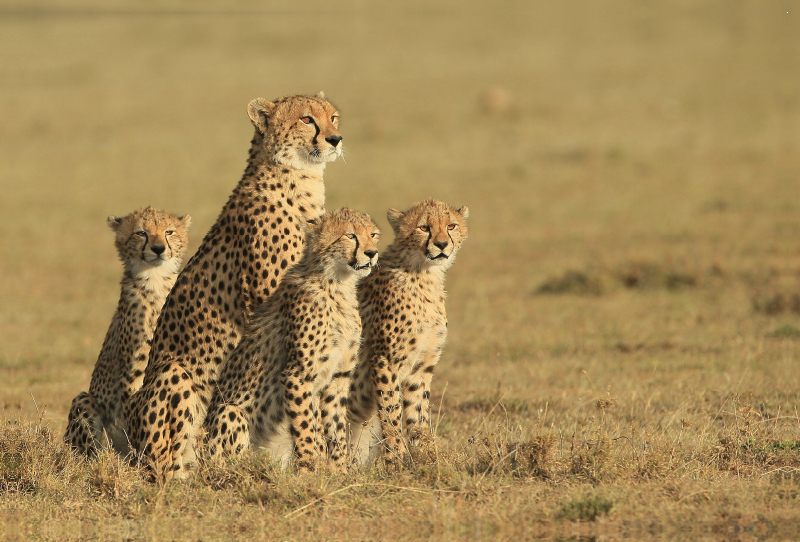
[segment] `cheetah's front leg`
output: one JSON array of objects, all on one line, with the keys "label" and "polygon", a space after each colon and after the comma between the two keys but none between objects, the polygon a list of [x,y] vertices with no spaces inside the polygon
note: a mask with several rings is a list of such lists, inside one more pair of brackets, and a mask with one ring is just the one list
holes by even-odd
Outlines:
[{"label": "cheetah's front leg", "polygon": [[380,423],[377,417],[377,405],[371,366],[366,363],[362,363],[355,369],[348,396],[349,453],[357,461],[361,464],[367,464],[371,463],[379,449],[379,444],[381,440],[381,432]]},{"label": "cheetah's front leg", "polygon": [[404,434],[411,440],[415,432],[423,430],[428,422],[430,406],[429,399],[432,379],[434,370],[440,356],[440,351],[438,350],[425,356],[423,360],[414,366],[410,374],[403,383],[403,426]]},{"label": "cheetah's front leg", "polygon": [[320,416],[321,425],[326,440],[328,456],[334,464],[341,468],[345,467],[345,459],[348,455],[347,444],[347,432],[346,425],[349,391],[353,372],[358,360],[358,344],[354,342],[346,353],[337,371],[333,376],[332,380],[321,393]]},{"label": "cheetah's front leg", "polygon": [[230,455],[240,455],[250,447],[250,429],[247,419],[239,406],[231,404],[220,404],[210,410],[205,423],[206,429],[207,451],[209,458],[214,459]]},{"label": "cheetah's front leg", "polygon": [[316,424],[318,401],[313,401],[313,383],[304,378],[305,374],[290,373],[286,371],[283,376],[283,383],[285,391],[285,407],[289,422],[289,429],[294,442],[295,453],[298,459],[299,470],[308,471],[321,454],[323,443]]},{"label": "cheetah's front leg", "polygon": [[188,478],[190,470],[196,468],[196,453],[195,448],[203,406],[199,393],[192,383],[191,377],[180,362],[169,362],[157,368],[153,375],[133,397],[126,407],[126,419],[130,432],[131,443],[141,456],[143,461],[152,469],[156,478],[165,480]]},{"label": "cheetah's front leg", "polygon": [[401,422],[400,387],[397,373],[392,365],[385,356],[379,356],[373,366],[373,380],[378,406],[378,413],[383,434],[384,456],[387,462],[392,463],[402,458],[406,452],[401,429]]}]

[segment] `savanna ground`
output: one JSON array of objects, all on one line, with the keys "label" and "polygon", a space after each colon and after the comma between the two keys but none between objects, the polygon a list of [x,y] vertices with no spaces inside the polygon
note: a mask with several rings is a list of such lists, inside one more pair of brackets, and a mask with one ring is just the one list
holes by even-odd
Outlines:
[{"label": "savanna ground", "polygon": [[[790,1],[556,2],[346,2],[272,8],[242,1],[221,10],[211,3],[7,2],[0,9],[0,443],[0,530],[8,539],[76,539],[469,538],[673,536],[743,538],[793,538],[800,526],[800,148],[800,13]],[[346,204],[377,216],[386,231],[385,211],[431,196],[471,208],[471,236],[448,276],[450,339],[433,383],[435,439],[416,449],[413,463],[393,474],[378,467],[345,475],[280,473],[260,455],[201,471],[195,479],[162,487],[143,482],[142,473],[108,454],[91,463],[66,453],[60,441],[71,399],[85,389],[118,295],[120,269],[104,219],[147,204],[193,215],[192,252],[241,175],[252,130],[244,109],[250,98],[325,91],[341,108],[347,161],[327,167],[328,207]]]}]

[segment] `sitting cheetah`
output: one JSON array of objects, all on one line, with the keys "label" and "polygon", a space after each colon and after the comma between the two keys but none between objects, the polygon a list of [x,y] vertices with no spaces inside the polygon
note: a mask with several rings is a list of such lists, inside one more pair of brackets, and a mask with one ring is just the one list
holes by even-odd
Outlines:
[{"label": "sitting cheetah", "polygon": [[377,261],[379,229],[368,215],[345,208],[325,215],[309,226],[306,250],[302,260],[288,272],[274,294],[256,312],[245,336],[225,363],[206,422],[209,455],[213,457],[225,454],[237,454],[251,446],[265,448],[286,467],[294,450],[301,469],[307,469],[326,450],[333,463],[343,466],[347,450],[346,437],[347,398],[352,370],[357,362],[361,335],[361,328],[356,290],[357,279],[368,275]]},{"label": "sitting cheetah", "polygon": [[360,311],[363,328],[363,341],[359,363],[354,375],[350,396],[349,415],[353,453],[364,464],[377,453],[376,444],[382,437],[385,460],[391,462],[401,459],[405,452],[405,438],[411,437],[414,428],[425,424],[432,376],[446,339],[447,331],[444,282],[446,271],[452,264],[467,234],[468,208],[455,209],[442,202],[428,199],[405,212],[389,209],[387,217],[395,233],[395,239],[382,256],[379,269],[362,282],[359,288]]},{"label": "sitting cheetah", "polygon": [[92,375],[89,391],[80,394],[72,401],[65,438],[66,442],[84,453],[93,454],[109,440],[118,453],[127,454],[129,450],[123,417],[123,405],[141,385],[157,320],[165,300],[177,277],[187,242],[191,216],[177,217],[167,212],[147,207],[120,218],[110,216],[107,223],[116,234],[115,245],[125,268],[121,283],[121,296]]},{"label": "sitting cheetah", "polygon": [[255,128],[246,169],[242,178],[194,256],[180,275],[166,302],[157,326],[143,386],[126,408],[130,440],[159,479],[184,478],[195,461],[195,442],[191,439],[202,425],[222,362],[237,345],[254,310],[274,292],[283,276],[302,256],[305,236],[302,225],[324,213],[323,172],[327,162],[335,161],[342,153],[338,111],[320,93],[316,96],[290,96],[270,102],[259,98],[249,103],[248,114]]}]

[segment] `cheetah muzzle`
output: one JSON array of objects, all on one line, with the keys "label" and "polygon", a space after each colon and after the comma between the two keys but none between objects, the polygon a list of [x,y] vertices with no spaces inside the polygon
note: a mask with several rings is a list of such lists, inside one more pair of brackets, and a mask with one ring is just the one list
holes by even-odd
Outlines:
[{"label": "cheetah muzzle", "polygon": [[373,268],[377,266],[377,251],[369,250],[363,252],[370,259],[365,262],[359,261],[357,257],[350,265],[357,275],[362,276],[367,276]]}]

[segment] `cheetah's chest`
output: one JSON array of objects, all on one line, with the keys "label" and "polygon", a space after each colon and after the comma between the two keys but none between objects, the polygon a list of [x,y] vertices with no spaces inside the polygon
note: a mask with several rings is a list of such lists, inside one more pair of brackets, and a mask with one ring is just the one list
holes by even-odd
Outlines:
[{"label": "cheetah's chest", "polygon": [[417,320],[411,322],[411,331],[408,343],[407,356],[405,361],[400,369],[400,379],[404,380],[408,375],[418,370],[424,359],[441,351],[446,341],[447,333],[447,325],[446,316],[440,308],[421,304],[416,312],[419,316]]},{"label": "cheetah's chest", "polygon": [[337,373],[344,359],[345,349],[347,345],[352,339],[340,323],[334,322],[330,328],[325,346],[321,349],[315,365],[315,376],[313,393],[318,394],[330,383],[335,373]]}]

